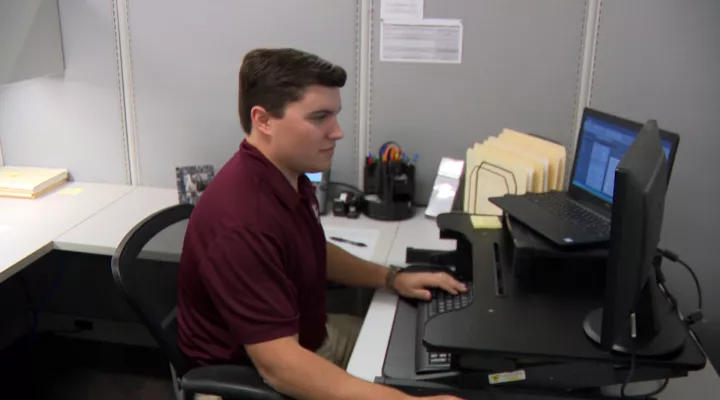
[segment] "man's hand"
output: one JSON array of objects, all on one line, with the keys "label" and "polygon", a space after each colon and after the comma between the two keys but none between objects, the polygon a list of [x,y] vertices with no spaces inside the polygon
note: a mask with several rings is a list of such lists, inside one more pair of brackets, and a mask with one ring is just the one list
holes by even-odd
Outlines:
[{"label": "man's hand", "polygon": [[440,288],[452,294],[464,293],[468,289],[461,283],[449,274],[445,272],[399,272],[395,278],[394,289],[401,295],[405,297],[426,300],[431,300],[431,294],[428,288]]}]

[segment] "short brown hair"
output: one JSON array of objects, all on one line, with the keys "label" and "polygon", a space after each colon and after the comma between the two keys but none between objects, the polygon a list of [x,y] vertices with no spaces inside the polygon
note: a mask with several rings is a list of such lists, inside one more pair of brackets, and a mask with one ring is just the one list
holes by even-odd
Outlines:
[{"label": "short brown hair", "polygon": [[239,74],[239,113],[241,125],[246,134],[251,133],[252,125],[250,111],[255,106],[260,106],[264,108],[275,118],[282,118],[287,105],[301,99],[306,88],[311,85],[320,85],[330,87],[344,87],[347,78],[345,70],[341,67],[333,64],[313,54],[290,48],[281,49],[256,49],[249,52],[244,56]]}]

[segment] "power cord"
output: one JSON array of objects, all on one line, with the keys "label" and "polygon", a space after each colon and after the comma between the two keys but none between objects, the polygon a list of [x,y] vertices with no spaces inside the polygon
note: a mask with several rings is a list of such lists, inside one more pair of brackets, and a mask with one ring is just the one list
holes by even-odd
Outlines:
[{"label": "power cord", "polygon": [[[703,320],[702,307],[702,292],[699,280],[692,268],[675,253],[669,250],[658,248],[659,254],[671,261],[681,264],[689,271],[692,276],[696,286],[698,294],[698,310],[682,320],[688,326]],[[621,398],[626,399],[648,399],[660,393],[665,390],[669,382],[669,378],[665,379],[664,383],[657,389],[653,392],[637,396],[630,396],[626,395],[626,389],[634,374],[636,366],[636,349],[633,341],[631,351],[630,368],[629,373],[621,388]],[[656,266],[656,277],[658,286],[666,296],[680,316],[677,298],[672,295],[665,284],[666,280],[659,263]],[[634,328],[634,319],[632,322]]]},{"label": "power cord", "polygon": [[[666,249],[658,249],[659,253],[664,257],[673,262],[680,264],[689,271],[694,281],[698,295],[698,309],[683,320],[687,325],[692,325],[703,320],[704,316],[702,312],[703,303],[702,302],[702,292],[701,285],[697,276],[691,267],[685,262],[675,253]],[[658,279],[663,281],[659,282],[662,286],[661,287],[670,300],[677,309],[678,305],[677,299],[670,293],[665,285],[665,279],[661,271],[658,275]]]},{"label": "power cord", "polygon": [[[634,374],[636,367],[636,354],[637,352],[634,341],[634,335],[631,344],[630,369],[627,377],[621,387],[621,398],[626,399],[640,399],[645,400],[657,395],[664,391],[669,383],[669,378],[666,378],[661,386],[657,389],[649,393],[644,394],[640,395],[627,395],[626,390]],[[635,323],[633,316],[633,327]]]}]

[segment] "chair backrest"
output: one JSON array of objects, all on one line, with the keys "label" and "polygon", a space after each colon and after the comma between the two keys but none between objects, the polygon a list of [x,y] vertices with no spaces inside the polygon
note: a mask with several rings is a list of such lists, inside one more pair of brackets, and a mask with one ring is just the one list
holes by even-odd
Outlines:
[{"label": "chair backrest", "polygon": [[194,207],[189,204],[180,204],[161,210],[148,217],[135,226],[124,238],[116,250],[111,261],[112,274],[117,288],[124,297],[128,304],[153,337],[175,369],[182,374],[186,369],[187,364],[177,345],[177,271],[186,225]]}]

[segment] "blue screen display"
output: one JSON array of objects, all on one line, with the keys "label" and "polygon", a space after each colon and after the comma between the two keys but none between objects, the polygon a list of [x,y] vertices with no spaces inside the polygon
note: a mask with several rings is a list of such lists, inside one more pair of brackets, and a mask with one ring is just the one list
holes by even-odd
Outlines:
[{"label": "blue screen display", "polygon": [[316,172],[314,173],[306,173],[306,175],[309,179],[310,181],[314,183],[318,183],[322,182],[322,172]]},{"label": "blue screen display", "polygon": [[[608,202],[612,202],[614,190],[615,169],[639,132],[604,120],[588,116],[584,119],[583,132],[581,132],[579,145],[572,184],[577,187]],[[668,159],[672,148],[672,143],[664,140],[662,144]]]}]

